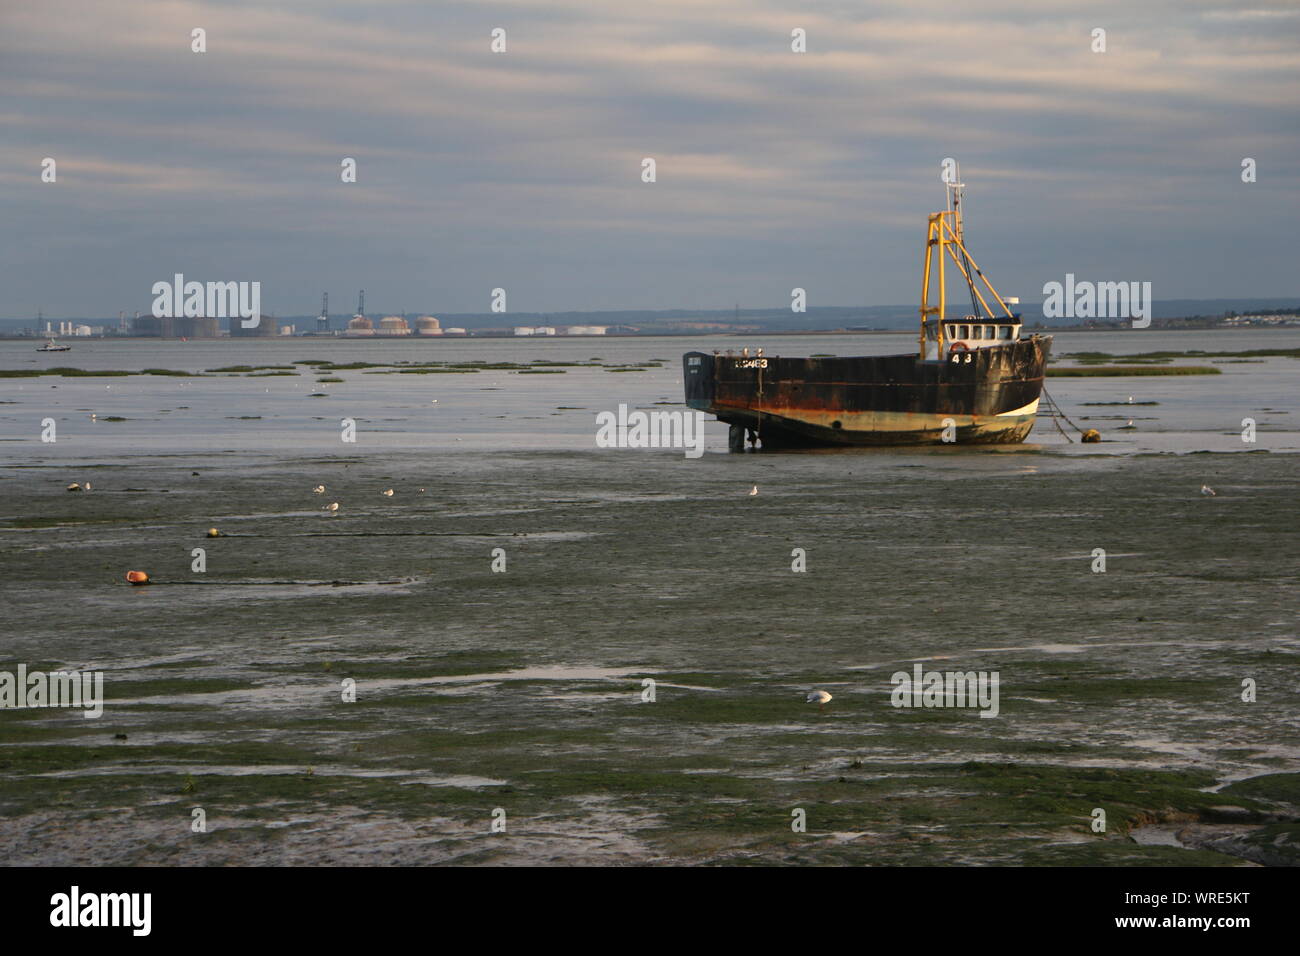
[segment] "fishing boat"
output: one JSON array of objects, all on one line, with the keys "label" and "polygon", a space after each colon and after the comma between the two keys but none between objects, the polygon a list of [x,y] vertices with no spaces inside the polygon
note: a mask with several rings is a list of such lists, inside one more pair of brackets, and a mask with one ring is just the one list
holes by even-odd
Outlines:
[{"label": "fishing boat", "polygon": [[63,352],[71,350],[71,345],[56,343],[54,339],[50,337],[44,346],[38,347],[37,351],[46,352]]},{"label": "fishing boat", "polygon": [[[783,357],[745,349],[736,354],[689,352],[683,358],[686,405],[730,424],[729,448],[741,452],[747,444],[763,447],[885,445],[944,443],[1023,443],[1035,423],[1052,337],[1022,334],[1021,316],[1009,307],[1019,301],[1000,296],[966,249],[962,219],[963,184],[947,183],[947,208],[928,217],[917,352],[895,355],[851,357]],[[945,267],[950,259],[970,295],[971,312],[960,316],[948,314]]]}]

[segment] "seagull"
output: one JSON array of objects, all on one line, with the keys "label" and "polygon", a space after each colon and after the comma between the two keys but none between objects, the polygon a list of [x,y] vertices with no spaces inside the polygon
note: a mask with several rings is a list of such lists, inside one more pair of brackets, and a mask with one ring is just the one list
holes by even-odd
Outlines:
[{"label": "seagull", "polygon": [[758,490],[757,485],[754,485],[748,494],[751,496],[755,496],[759,494]]},{"label": "seagull", "polygon": [[325,491],[325,485],[318,485],[313,489],[313,493],[318,494],[323,494]]},{"label": "seagull", "polygon": [[380,493],[386,497],[393,497],[394,493],[393,489],[389,488]]},{"label": "seagull", "polygon": [[1216,496],[1217,493],[1211,488],[1207,485],[1203,484],[1200,490],[1203,495],[1210,496]]},{"label": "seagull", "polygon": [[325,507],[323,510],[333,513],[337,512],[339,508],[339,504],[337,502],[333,502]]},{"label": "seagull", "polygon": [[809,692],[806,698],[806,702],[819,704],[819,712],[823,712],[824,705],[832,700],[832,695],[824,690],[814,690]]}]

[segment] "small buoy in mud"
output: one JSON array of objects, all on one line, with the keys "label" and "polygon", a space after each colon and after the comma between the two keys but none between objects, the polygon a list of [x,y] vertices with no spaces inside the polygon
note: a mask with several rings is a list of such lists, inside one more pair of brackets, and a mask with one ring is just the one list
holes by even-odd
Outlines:
[{"label": "small buoy in mud", "polygon": [[394,490],[390,488],[385,490],[380,493],[386,497],[392,497],[394,494]]},{"label": "small buoy in mud", "polygon": [[1128,398],[1128,404],[1133,404],[1134,400],[1134,398],[1131,394]]},{"label": "small buoy in mud", "polygon": [[1208,496],[1216,496],[1217,493],[1211,488],[1207,485],[1203,484],[1201,488],[1201,494]]},{"label": "small buoy in mud", "polygon": [[222,535],[217,528],[213,527],[208,529],[207,533],[207,537],[212,538],[220,537]]},{"label": "small buoy in mud", "polygon": [[832,700],[832,695],[824,690],[812,690],[808,694],[805,702],[813,703],[817,703],[819,707],[819,711],[823,710],[825,704]]},{"label": "small buoy in mud", "polygon": [[97,417],[95,413],[90,414],[90,418],[92,421],[96,421]]},{"label": "small buoy in mud", "polygon": [[199,472],[195,471],[191,472],[191,476],[199,476],[200,474]]},{"label": "small buoy in mud", "polygon": [[119,733],[114,735],[114,740],[128,740],[128,735],[123,733]]},{"label": "small buoy in mud", "polygon": [[325,507],[326,511],[333,513],[337,512],[339,508],[339,504],[337,502],[333,502]]},{"label": "small buoy in mud", "polygon": [[79,491],[83,490],[79,483],[74,482],[67,486],[66,490],[70,492]]},{"label": "small buoy in mud", "polygon": [[754,485],[748,494],[751,496],[755,496],[759,494],[758,490],[757,485]]},{"label": "small buoy in mud", "polygon": [[149,583],[149,577],[146,572],[133,570],[126,573],[126,580],[133,585],[144,585]]},{"label": "small buoy in mud", "polygon": [[1088,429],[1081,434],[1081,441],[1085,443],[1099,443],[1101,440],[1100,432],[1095,429]]},{"label": "small buoy in mud", "polygon": [[92,487],[91,483],[87,481],[87,482],[83,483],[82,488],[83,491],[91,491]]},{"label": "small buoy in mud", "polygon": [[323,494],[326,490],[324,485],[318,485],[313,489],[313,493],[318,494]]},{"label": "small buoy in mud", "polygon": [[426,490],[425,488],[421,488],[417,489],[417,494],[424,494]]}]

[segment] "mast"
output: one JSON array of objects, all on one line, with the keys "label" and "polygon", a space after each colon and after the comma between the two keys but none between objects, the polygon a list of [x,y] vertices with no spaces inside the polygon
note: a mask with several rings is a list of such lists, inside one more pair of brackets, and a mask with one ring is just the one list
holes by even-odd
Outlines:
[{"label": "mast", "polygon": [[[994,312],[974,281],[977,276],[1007,318],[1012,318],[1011,311],[969,254],[964,244],[964,227],[962,219],[962,191],[964,187],[958,170],[954,182],[946,183],[946,210],[929,215],[923,275],[919,356],[922,361],[926,359],[926,344],[929,316],[936,318],[936,340],[939,358],[943,358],[944,322],[946,315],[945,252],[962,274],[971,295],[972,310],[977,316],[993,318]],[[930,292],[933,256],[937,251],[938,257],[936,306],[930,306],[931,296]]]}]

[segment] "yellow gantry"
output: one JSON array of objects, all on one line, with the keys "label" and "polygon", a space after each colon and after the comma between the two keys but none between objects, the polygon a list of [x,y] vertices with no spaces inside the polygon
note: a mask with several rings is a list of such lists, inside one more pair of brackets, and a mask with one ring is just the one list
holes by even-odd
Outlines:
[{"label": "yellow gantry", "polygon": [[[945,254],[950,257],[989,316],[993,316],[993,310],[973,279],[978,278],[1008,318],[1012,317],[1011,311],[965,248],[962,236],[960,205],[953,210],[932,213],[929,217],[923,272],[923,284],[921,298],[920,359],[925,360],[928,322],[930,316],[935,316],[937,324],[936,334],[939,358],[943,356],[944,334],[943,330],[946,311]],[[937,271],[937,306],[930,306],[932,278]],[[937,254],[938,268],[934,269],[932,265]]]}]

